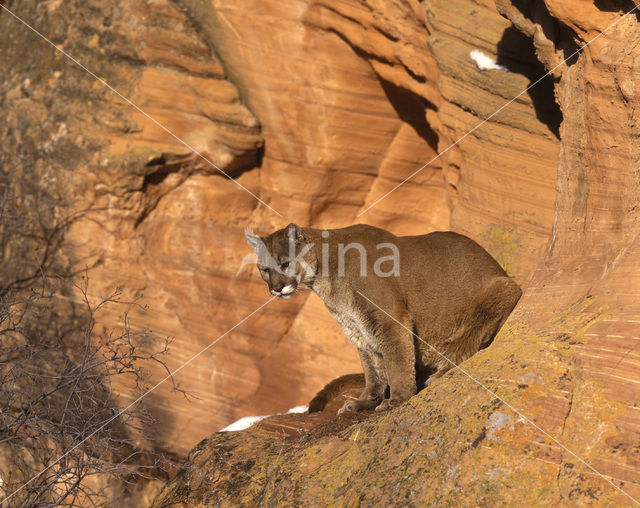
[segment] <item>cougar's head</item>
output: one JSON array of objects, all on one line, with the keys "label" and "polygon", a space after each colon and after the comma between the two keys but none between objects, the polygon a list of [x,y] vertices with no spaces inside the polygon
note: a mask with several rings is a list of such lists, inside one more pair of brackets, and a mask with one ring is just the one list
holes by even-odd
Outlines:
[{"label": "cougar's head", "polygon": [[305,259],[306,255],[311,247],[300,227],[292,223],[285,228],[275,232],[263,238],[256,236],[248,229],[245,234],[246,241],[255,251],[258,257],[257,264],[261,276],[268,285],[270,293],[287,300],[297,291],[299,284],[310,281],[313,277],[313,271]]}]

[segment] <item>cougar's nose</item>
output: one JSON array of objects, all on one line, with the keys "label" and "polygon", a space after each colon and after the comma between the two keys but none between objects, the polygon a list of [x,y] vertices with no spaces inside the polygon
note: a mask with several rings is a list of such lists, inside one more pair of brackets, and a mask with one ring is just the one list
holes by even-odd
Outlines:
[{"label": "cougar's nose", "polygon": [[277,292],[281,292],[284,286],[285,285],[279,284],[277,284],[272,286],[272,289]]}]

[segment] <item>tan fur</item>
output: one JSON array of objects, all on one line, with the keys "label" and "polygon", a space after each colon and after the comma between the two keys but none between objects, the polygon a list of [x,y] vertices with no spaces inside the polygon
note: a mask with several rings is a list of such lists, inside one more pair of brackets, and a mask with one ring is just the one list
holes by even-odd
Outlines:
[{"label": "tan fur", "polygon": [[309,406],[308,412],[311,413],[322,411],[326,406],[330,402],[338,396],[349,390],[357,388],[362,389],[365,385],[365,381],[364,374],[347,374],[335,379],[326,385],[309,403],[308,408]]},{"label": "tan fur", "polygon": [[[383,410],[397,406],[416,393],[416,379],[424,379],[427,373],[432,373],[427,382],[443,375],[452,365],[429,347],[426,342],[457,365],[490,343],[520,298],[521,290],[487,252],[470,238],[451,232],[438,232],[417,236],[398,237],[384,230],[366,225],[360,225],[329,231],[328,238],[321,237],[321,230],[290,225],[262,239],[247,233],[247,241],[258,252],[258,267],[264,268],[271,263],[272,268],[260,272],[273,294],[287,298],[292,296],[300,284],[306,284],[321,298],[348,338],[358,349],[367,385],[358,400],[347,401],[340,411],[355,411],[369,409]],[[399,276],[379,277],[374,274],[374,262],[390,252],[378,249],[380,243],[393,243],[400,253]],[[367,254],[366,275],[361,277],[360,254],[354,249],[346,251],[344,276],[338,276],[339,244],[346,245],[354,242],[361,244]],[[286,264],[289,259],[289,241],[295,242],[296,253],[310,245],[302,263]],[[381,267],[387,272],[391,269],[390,261]],[[390,398],[384,398],[387,385],[390,389]],[[323,261],[330,269],[323,275]]]}]

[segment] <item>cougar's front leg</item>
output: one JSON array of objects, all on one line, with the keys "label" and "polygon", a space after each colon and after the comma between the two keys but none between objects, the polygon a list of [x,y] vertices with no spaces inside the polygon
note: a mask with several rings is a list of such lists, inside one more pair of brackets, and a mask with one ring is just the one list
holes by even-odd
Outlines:
[{"label": "cougar's front leg", "polygon": [[406,328],[388,318],[380,324],[378,337],[383,358],[384,365],[390,390],[390,398],[384,400],[376,407],[376,411],[382,411],[394,408],[406,401],[416,393],[415,372],[415,354],[413,336],[409,331],[411,322],[405,324]]},{"label": "cougar's front leg", "polygon": [[359,398],[354,400],[349,400],[338,410],[338,414],[348,411],[357,411],[374,409],[383,399],[387,383],[383,372],[381,372],[382,367],[382,359],[377,359],[374,354],[358,348],[359,354],[365,377],[365,387]]}]

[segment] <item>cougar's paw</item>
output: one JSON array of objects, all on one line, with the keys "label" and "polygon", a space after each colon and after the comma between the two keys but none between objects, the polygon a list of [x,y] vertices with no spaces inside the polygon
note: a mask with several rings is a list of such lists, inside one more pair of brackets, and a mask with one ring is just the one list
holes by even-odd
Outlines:
[{"label": "cougar's paw", "polygon": [[403,403],[402,402],[396,399],[384,399],[375,409],[375,411],[387,411],[395,408],[401,405]]},{"label": "cougar's paw", "polygon": [[338,410],[338,414],[346,412],[355,412],[365,410],[370,410],[375,408],[377,404],[377,400],[371,400],[373,399],[353,399],[349,400]]},{"label": "cougar's paw", "polygon": [[356,404],[357,400],[349,400],[344,403],[344,404],[337,412],[337,414],[341,414],[347,412],[353,412],[357,411]]}]

